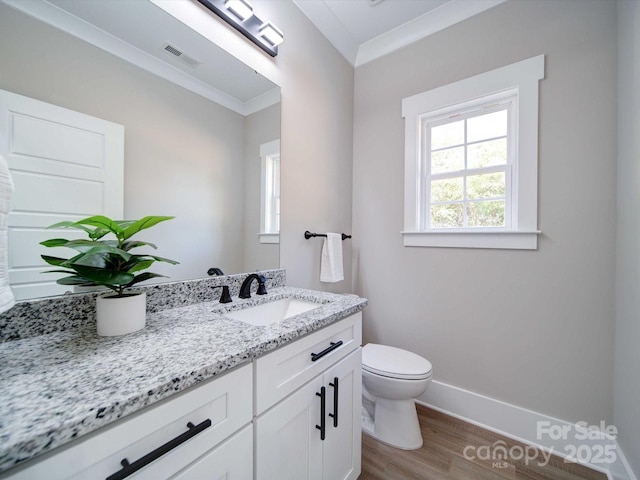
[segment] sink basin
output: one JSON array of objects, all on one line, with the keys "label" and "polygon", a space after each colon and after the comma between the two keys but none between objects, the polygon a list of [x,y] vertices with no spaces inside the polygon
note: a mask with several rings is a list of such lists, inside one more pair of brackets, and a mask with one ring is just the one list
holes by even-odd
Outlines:
[{"label": "sink basin", "polygon": [[286,298],[223,314],[227,317],[257,326],[264,326],[279,322],[298,314],[303,313],[321,307],[322,304],[307,301],[294,298]]}]

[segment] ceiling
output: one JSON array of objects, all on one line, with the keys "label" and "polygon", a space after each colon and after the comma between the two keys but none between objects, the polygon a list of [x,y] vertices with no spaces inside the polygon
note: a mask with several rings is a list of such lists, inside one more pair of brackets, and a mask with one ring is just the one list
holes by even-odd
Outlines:
[{"label": "ceiling", "polygon": [[501,3],[507,0],[292,0],[346,59],[356,67],[394,51]]}]

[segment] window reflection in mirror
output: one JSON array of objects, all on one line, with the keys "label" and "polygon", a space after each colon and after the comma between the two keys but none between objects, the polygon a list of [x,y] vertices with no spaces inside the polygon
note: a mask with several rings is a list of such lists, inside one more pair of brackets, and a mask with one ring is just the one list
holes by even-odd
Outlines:
[{"label": "window reflection in mirror", "polygon": [[261,220],[260,243],[279,243],[280,217],[280,168],[281,164],[280,149],[280,140],[279,139],[260,145],[261,173]]}]

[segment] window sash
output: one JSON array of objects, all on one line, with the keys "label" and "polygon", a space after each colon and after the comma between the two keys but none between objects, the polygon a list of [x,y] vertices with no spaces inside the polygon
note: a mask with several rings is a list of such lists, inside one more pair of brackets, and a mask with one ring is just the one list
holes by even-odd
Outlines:
[{"label": "window sash", "polygon": [[[513,178],[517,164],[515,148],[516,142],[516,126],[515,116],[516,94],[509,92],[496,99],[494,95],[489,102],[485,97],[482,102],[477,101],[465,108],[443,110],[420,117],[421,153],[421,180],[419,186],[421,192],[418,212],[421,231],[477,231],[481,230],[500,231],[511,231],[513,224]],[[489,198],[469,199],[467,192],[467,177],[487,173],[505,173],[505,196],[492,198],[495,200],[505,200],[504,225],[499,227],[468,227],[468,204],[489,201],[493,200]],[[467,123],[469,119],[505,110],[507,114],[507,135],[468,142]],[[484,167],[468,168],[468,147],[503,138],[507,140],[507,158],[505,164]],[[431,227],[431,206],[444,204],[463,204],[463,227]],[[452,145],[431,150],[431,132],[433,128],[464,120],[464,143]],[[431,185],[433,181],[452,178],[463,178],[463,200],[436,202],[431,201]],[[463,169],[445,172],[431,173],[431,162],[432,154],[446,150],[460,147],[464,149]]]}]

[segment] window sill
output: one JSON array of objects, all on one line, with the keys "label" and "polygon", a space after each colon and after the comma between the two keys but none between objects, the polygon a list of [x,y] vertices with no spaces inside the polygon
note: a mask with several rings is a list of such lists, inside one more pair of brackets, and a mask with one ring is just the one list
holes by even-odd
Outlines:
[{"label": "window sill", "polygon": [[440,247],[463,248],[508,249],[533,250],[537,250],[537,241],[540,231],[467,231],[456,232],[450,231],[426,232],[419,232],[403,231],[404,247]]},{"label": "window sill", "polygon": [[259,242],[262,244],[279,244],[279,233],[259,233]]}]

